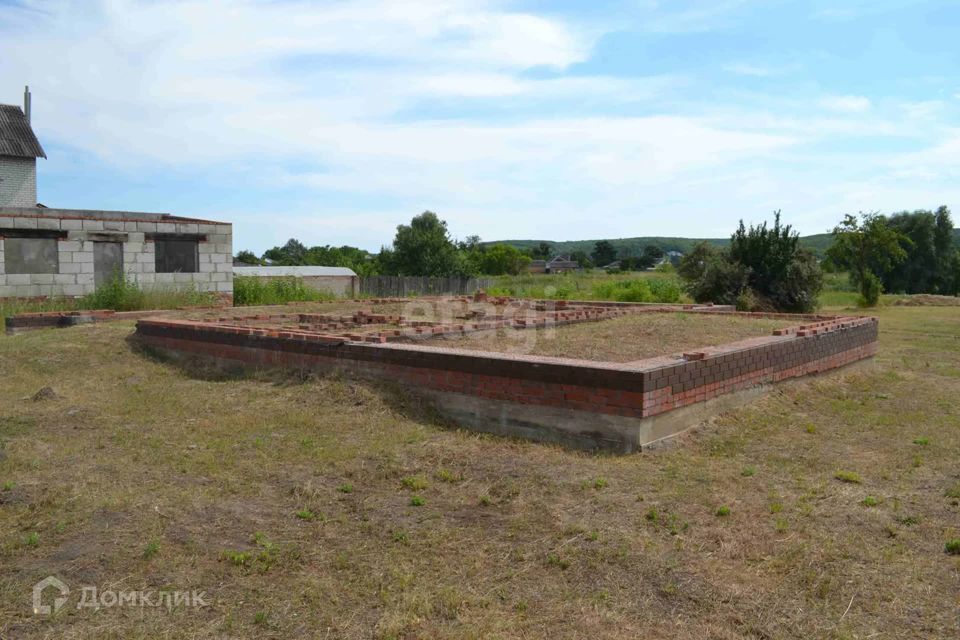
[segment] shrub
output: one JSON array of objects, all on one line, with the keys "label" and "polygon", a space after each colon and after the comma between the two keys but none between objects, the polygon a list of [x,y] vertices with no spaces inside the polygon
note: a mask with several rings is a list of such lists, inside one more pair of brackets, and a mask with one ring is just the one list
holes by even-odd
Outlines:
[{"label": "shrub", "polygon": [[177,287],[173,286],[167,287],[155,286],[147,290],[141,289],[138,284],[124,274],[118,272],[111,280],[98,286],[95,291],[78,299],[75,306],[80,309],[110,309],[116,311],[128,311],[162,309],[197,306],[208,306],[218,303],[214,293],[201,292],[191,285]]},{"label": "shrub", "polygon": [[945,552],[950,555],[960,555],[960,538],[952,539],[945,543]]},{"label": "shrub", "polygon": [[860,476],[855,472],[849,471],[845,471],[841,470],[836,472],[834,478],[842,482],[849,483],[860,484],[862,481]]},{"label": "shrub", "polygon": [[328,292],[318,291],[307,286],[302,278],[293,277],[269,278],[259,278],[255,276],[235,276],[234,281],[234,304],[238,306],[251,306],[285,304],[289,302],[300,301],[320,301],[336,299],[334,295]]},{"label": "shrub", "polygon": [[858,304],[863,307],[873,307],[877,305],[882,291],[882,283],[879,277],[871,272],[867,272],[861,277],[860,288],[860,296],[858,300]]}]

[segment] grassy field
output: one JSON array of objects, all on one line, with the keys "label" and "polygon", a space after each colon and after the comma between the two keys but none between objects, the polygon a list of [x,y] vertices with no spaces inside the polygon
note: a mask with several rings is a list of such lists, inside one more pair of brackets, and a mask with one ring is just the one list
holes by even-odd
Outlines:
[{"label": "grassy field", "polygon": [[648,313],[640,315],[627,316],[599,322],[591,322],[538,330],[501,329],[495,332],[485,332],[456,336],[451,335],[434,338],[420,343],[426,345],[488,351],[618,362],[626,362],[664,355],[670,355],[701,347],[712,346],[752,337],[770,335],[774,329],[800,323],[781,320],[753,319],[699,315],[688,313]]},{"label": "grassy field", "polygon": [[[0,638],[413,638],[946,638],[960,635],[960,556],[946,554],[947,542],[960,537],[960,309],[887,307],[881,310],[881,351],[874,365],[792,383],[660,450],[623,457],[594,456],[541,445],[481,436],[449,428],[411,396],[395,389],[341,379],[264,375],[232,379],[174,366],[141,353],[126,341],[134,325],[118,323],[0,337],[0,522]],[[106,590],[203,590],[208,606],[75,608],[84,585]],[[31,586],[52,573],[72,587],[69,604],[49,620],[31,614]],[[44,386],[53,387],[54,397],[31,399]]]}]

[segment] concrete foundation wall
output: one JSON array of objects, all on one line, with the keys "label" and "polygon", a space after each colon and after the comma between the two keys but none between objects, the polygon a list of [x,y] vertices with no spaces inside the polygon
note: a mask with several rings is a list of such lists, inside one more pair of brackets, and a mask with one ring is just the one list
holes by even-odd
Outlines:
[{"label": "concrete foundation wall", "polygon": [[147,344],[169,352],[264,367],[274,366],[325,371],[340,370],[357,376],[398,382],[433,398],[440,409],[462,424],[483,431],[561,443],[573,446],[626,452],[691,426],[665,417],[672,411],[772,382],[827,371],[871,356],[876,352],[878,324],[875,318],[844,318],[819,323],[813,328],[735,343],[674,358],[664,358],[621,364],[461,351],[413,345],[357,343],[318,335],[233,327],[191,321],[141,320],[136,333]]},{"label": "concrete foundation wall", "polygon": [[36,159],[5,156],[0,156],[0,206],[21,207],[35,207],[37,203],[37,192]]},{"label": "concrete foundation wall", "polygon": [[[163,219],[159,216],[127,212],[92,212],[72,210],[0,207],[0,229],[58,232],[58,273],[49,274],[6,274],[3,236],[0,230],[0,297],[40,297],[81,296],[94,291],[94,241],[117,241],[123,243],[123,270],[128,277],[143,288],[162,287],[194,287],[201,291],[232,294],[232,228],[230,224],[200,221],[186,222]],[[158,234],[204,235],[198,246],[199,261],[196,273],[157,273],[155,267],[155,243],[147,235]]]}]

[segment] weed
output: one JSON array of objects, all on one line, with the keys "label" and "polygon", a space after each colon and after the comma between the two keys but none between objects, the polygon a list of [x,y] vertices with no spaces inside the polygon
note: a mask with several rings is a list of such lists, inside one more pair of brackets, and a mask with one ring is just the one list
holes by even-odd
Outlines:
[{"label": "weed", "polygon": [[950,555],[960,555],[960,538],[950,540],[945,543],[945,552]]},{"label": "weed", "polygon": [[316,514],[308,509],[303,509],[296,512],[296,515],[299,519],[307,521],[312,521],[316,519]]},{"label": "weed", "polygon": [[591,482],[586,483],[586,487],[591,487],[596,490],[600,490],[608,486],[608,482],[606,478],[602,477],[597,477]]},{"label": "weed", "polygon": [[926,437],[920,437],[913,440],[913,444],[923,446],[925,446],[929,445],[929,439]]},{"label": "weed", "polygon": [[550,566],[554,566],[558,567],[562,570],[566,570],[570,565],[570,561],[566,559],[561,557],[557,554],[552,553],[547,556],[547,564]]},{"label": "weed", "polygon": [[252,561],[252,554],[248,552],[236,551],[223,551],[221,554],[221,559],[225,559],[235,566],[245,567],[250,565]]},{"label": "weed", "polygon": [[409,544],[409,537],[406,531],[396,531],[392,533],[392,540],[395,542],[405,544]]},{"label": "weed", "polygon": [[749,466],[744,468],[741,472],[741,476],[746,477],[750,477],[755,476],[756,470],[753,466]]},{"label": "weed", "polygon": [[834,478],[840,481],[845,483],[849,483],[860,484],[862,480],[859,474],[855,472],[842,470],[838,471],[834,474]]},{"label": "weed", "polygon": [[489,495],[483,494],[479,499],[479,503],[484,506],[489,506],[493,503],[492,499]]},{"label": "weed", "polygon": [[3,491],[10,491],[14,488],[15,484],[13,481],[7,481],[3,483],[2,488]]},{"label": "weed", "polygon": [[722,505],[716,510],[715,515],[719,517],[725,517],[731,515],[731,510],[727,505]]},{"label": "weed", "polygon": [[348,494],[352,493],[354,489],[352,484],[348,483],[344,483],[337,487],[337,491],[343,493]]},{"label": "weed", "polygon": [[40,537],[39,533],[35,532],[31,532],[25,537],[24,543],[28,546],[33,547],[37,547],[40,541]]},{"label": "weed", "polygon": [[645,517],[649,522],[657,522],[659,517],[658,511],[653,507],[652,507],[646,512]]},{"label": "weed", "polygon": [[815,424],[811,423],[808,423],[805,427],[805,429],[806,433],[810,434],[814,434],[817,432],[817,428]]},{"label": "weed", "polygon": [[782,503],[778,502],[774,502],[770,504],[769,510],[771,514],[775,514],[780,513],[783,509]]},{"label": "weed", "polygon": [[413,476],[404,477],[401,481],[402,486],[413,491],[422,491],[428,487],[428,483],[425,477],[421,475]]},{"label": "weed", "polygon": [[920,523],[919,517],[913,516],[907,515],[909,516],[902,516],[897,518],[897,520],[901,525],[908,526],[912,526],[916,525]]},{"label": "weed", "polygon": [[149,559],[155,556],[159,553],[160,549],[160,545],[159,541],[153,540],[148,543],[144,548],[142,555],[144,559]]},{"label": "weed", "polygon": [[268,617],[266,613],[261,611],[256,613],[254,617],[254,624],[262,626],[266,625]]},{"label": "weed", "polygon": [[960,483],[948,489],[944,493],[945,497],[956,499],[960,499]]},{"label": "weed", "polygon": [[878,506],[880,501],[876,497],[868,495],[863,499],[862,504],[868,507],[873,507]]},{"label": "weed", "polygon": [[789,529],[789,525],[788,521],[784,518],[777,518],[775,521],[775,530],[779,533],[786,533]]},{"label": "weed", "polygon": [[423,506],[426,502],[422,496],[418,495],[413,495],[410,499],[409,506],[417,506],[415,507]]},{"label": "weed", "polygon": [[462,480],[462,476],[459,474],[455,474],[449,470],[444,468],[440,468],[434,474],[434,478],[440,482],[449,483],[455,483]]}]

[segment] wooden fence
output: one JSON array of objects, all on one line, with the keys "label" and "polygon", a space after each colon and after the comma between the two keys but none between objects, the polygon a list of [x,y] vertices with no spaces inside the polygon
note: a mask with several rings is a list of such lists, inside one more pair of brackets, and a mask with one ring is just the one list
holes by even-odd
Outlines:
[{"label": "wooden fence", "polygon": [[401,276],[381,276],[360,277],[360,294],[378,297],[405,297],[411,295],[471,295],[478,289],[491,287],[495,283],[493,278],[478,278],[455,276],[439,277]]}]

